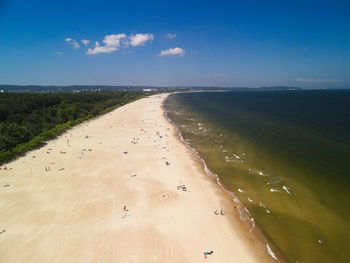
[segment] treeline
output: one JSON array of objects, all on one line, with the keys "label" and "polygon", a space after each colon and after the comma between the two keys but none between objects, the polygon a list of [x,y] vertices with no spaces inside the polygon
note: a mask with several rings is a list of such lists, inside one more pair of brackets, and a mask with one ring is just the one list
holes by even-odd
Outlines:
[{"label": "treeline", "polygon": [[151,94],[151,92],[133,91],[118,91],[116,92],[83,92],[75,94],[71,93],[47,94],[21,93],[6,93],[0,94],[0,164],[7,162],[28,151],[41,146],[48,140],[55,138],[69,128],[90,118],[95,117],[108,111]]}]

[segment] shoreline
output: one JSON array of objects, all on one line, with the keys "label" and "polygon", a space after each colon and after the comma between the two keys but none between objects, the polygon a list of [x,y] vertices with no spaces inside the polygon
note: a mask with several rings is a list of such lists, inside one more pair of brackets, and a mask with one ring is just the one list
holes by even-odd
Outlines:
[{"label": "shoreline", "polygon": [[[242,224],[242,228],[244,228],[252,239],[256,246],[258,251],[263,255],[266,253],[270,258],[268,258],[274,262],[288,262],[283,258],[285,258],[281,251],[268,238],[261,228],[256,224],[253,217],[247,209],[235,194],[235,193],[225,188],[221,183],[219,175],[208,165],[199,152],[184,139],[182,133],[181,129],[168,115],[168,113],[164,104],[167,98],[165,98],[162,104],[162,108],[164,112],[164,117],[174,126],[175,130],[174,135],[178,138],[179,142],[185,145],[190,151],[193,158],[201,167],[204,173],[223,191],[223,195],[227,198],[232,202],[232,206],[235,208],[234,219],[240,221]],[[169,94],[169,96],[173,94]],[[273,249],[272,251],[271,246]]]},{"label": "shoreline", "polygon": [[[130,103],[97,118],[83,123],[73,128],[41,148],[30,152],[7,165],[11,170],[0,170],[0,186],[8,183],[9,187],[1,187],[2,198],[0,202],[0,208],[4,211],[0,216],[1,228],[6,231],[0,234],[0,248],[3,252],[0,256],[0,261],[9,262],[197,262],[204,260],[211,262],[271,262],[259,252],[243,229],[241,223],[234,215],[231,201],[211,178],[203,175],[203,169],[195,159],[192,152],[175,135],[176,127],[165,118],[162,103],[168,94],[159,94]],[[225,209],[225,216],[213,215],[214,207]],[[186,185],[187,191],[176,190],[178,183]],[[202,252],[214,250],[205,260]],[[49,171],[43,169],[50,166]]]}]

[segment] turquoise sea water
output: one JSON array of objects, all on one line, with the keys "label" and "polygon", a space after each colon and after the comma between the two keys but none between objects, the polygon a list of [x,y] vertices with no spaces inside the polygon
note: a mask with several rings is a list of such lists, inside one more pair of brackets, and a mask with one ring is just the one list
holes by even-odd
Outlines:
[{"label": "turquoise sea water", "polygon": [[273,91],[182,93],[170,95],[165,104],[169,118],[178,125],[186,142],[197,150],[206,163],[219,177],[225,188],[233,192],[243,205],[238,207],[242,213],[242,219],[250,222],[249,228],[261,228],[277,257],[282,254],[290,262],[350,262],[350,196],[349,192],[350,180],[350,90],[316,90],[314,91]]}]

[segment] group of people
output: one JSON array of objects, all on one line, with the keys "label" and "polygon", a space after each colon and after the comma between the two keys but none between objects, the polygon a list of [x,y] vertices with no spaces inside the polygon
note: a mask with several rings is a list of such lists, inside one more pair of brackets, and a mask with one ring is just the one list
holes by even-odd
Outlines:
[{"label": "group of people", "polygon": [[182,185],[177,186],[177,189],[180,190],[187,191],[187,189],[185,185],[184,184]]},{"label": "group of people", "polygon": [[131,143],[136,144],[138,143],[139,139],[140,138],[133,138],[131,141]]},{"label": "group of people", "polygon": [[217,208],[214,209],[214,214],[217,215],[222,214],[220,215],[224,215],[224,212],[222,208],[220,209],[220,213],[219,213]]}]

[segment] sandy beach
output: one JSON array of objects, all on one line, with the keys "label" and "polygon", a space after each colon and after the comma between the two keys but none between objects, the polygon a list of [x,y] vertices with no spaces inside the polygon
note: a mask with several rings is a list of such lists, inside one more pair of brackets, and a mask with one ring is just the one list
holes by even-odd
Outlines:
[{"label": "sandy beach", "polygon": [[[0,262],[245,262],[268,262],[267,257],[257,250],[252,240],[235,213],[233,204],[220,187],[204,173],[203,169],[192,153],[176,136],[176,128],[165,118],[161,104],[168,94],[162,94],[139,100],[119,108],[103,116],[85,123],[70,130],[40,149],[30,152],[25,156],[3,166],[0,172]],[[214,251],[205,258],[204,252]],[[214,209],[218,210],[218,215],[214,215]],[[225,215],[219,214],[222,208]]]}]

